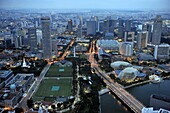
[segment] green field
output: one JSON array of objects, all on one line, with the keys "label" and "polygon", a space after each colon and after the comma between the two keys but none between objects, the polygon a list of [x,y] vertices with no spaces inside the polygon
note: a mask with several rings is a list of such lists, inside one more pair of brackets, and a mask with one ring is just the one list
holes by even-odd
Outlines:
[{"label": "green field", "polygon": [[72,73],[73,71],[72,67],[60,67],[55,65],[51,65],[51,66],[46,75],[44,76],[47,77],[72,77]]},{"label": "green field", "polygon": [[[72,95],[71,90],[72,83],[72,79],[66,78],[62,78],[58,80],[56,79],[46,79],[42,80],[39,87],[37,91],[33,96],[33,100],[42,100],[45,96],[47,97],[51,97],[64,96],[68,96]],[[52,90],[55,86],[56,88],[56,86],[60,88],[57,90]]]}]

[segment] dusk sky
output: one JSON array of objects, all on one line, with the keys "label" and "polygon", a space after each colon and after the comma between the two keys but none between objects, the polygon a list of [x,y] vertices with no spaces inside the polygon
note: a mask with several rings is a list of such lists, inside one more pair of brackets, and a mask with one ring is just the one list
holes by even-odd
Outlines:
[{"label": "dusk sky", "polygon": [[48,8],[65,9],[70,9],[68,8],[75,9],[79,8],[84,9],[117,9],[138,10],[170,10],[169,4],[170,6],[170,0],[0,0],[0,8]]}]

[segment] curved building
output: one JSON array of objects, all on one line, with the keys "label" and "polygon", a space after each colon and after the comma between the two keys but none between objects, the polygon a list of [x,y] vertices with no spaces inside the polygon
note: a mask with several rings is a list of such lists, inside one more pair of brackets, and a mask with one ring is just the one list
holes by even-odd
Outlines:
[{"label": "curved building", "polygon": [[127,67],[132,67],[132,64],[131,64],[127,62],[121,61],[117,61],[110,64],[112,65],[109,65],[113,68],[115,69],[113,70],[121,70],[126,68]]},{"label": "curved building", "polygon": [[122,71],[120,73],[118,76],[118,78],[122,81],[124,81],[128,83],[133,82],[135,78],[139,75],[139,71],[136,69],[132,67],[128,67],[126,68]]}]

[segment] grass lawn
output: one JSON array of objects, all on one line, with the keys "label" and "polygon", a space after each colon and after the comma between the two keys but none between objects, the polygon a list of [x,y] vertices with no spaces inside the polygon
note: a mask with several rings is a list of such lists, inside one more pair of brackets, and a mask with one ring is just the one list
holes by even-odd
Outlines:
[{"label": "grass lawn", "polygon": [[[37,91],[33,96],[33,99],[36,100],[42,100],[45,96],[47,97],[51,97],[64,96],[68,96],[72,95],[71,90],[72,83],[72,79],[66,78],[62,78],[58,80],[56,79],[46,79],[42,80],[39,87]],[[55,86],[59,86],[59,90],[56,90],[52,91],[52,87],[54,87]]]},{"label": "grass lawn", "polygon": [[47,77],[72,77],[72,73],[73,71],[72,67],[60,67],[55,65],[51,65],[51,66],[46,75],[44,76]]}]

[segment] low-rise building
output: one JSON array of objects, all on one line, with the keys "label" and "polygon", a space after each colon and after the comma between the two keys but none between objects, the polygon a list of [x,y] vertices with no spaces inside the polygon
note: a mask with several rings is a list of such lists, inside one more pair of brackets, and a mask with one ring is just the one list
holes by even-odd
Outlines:
[{"label": "low-rise building", "polygon": [[27,91],[31,84],[33,83],[34,79],[34,74],[17,74],[11,81],[9,84],[15,84],[17,88],[18,87],[21,87],[23,91]]},{"label": "low-rise building", "polygon": [[6,107],[13,107],[18,103],[24,92],[26,92],[30,87],[34,79],[34,74],[17,74],[9,83],[6,87],[1,90],[0,91],[0,105]]},{"label": "low-rise building", "polygon": [[5,84],[6,85],[11,81],[14,76],[13,72],[10,70],[0,70],[0,78],[3,83],[4,80]]}]

